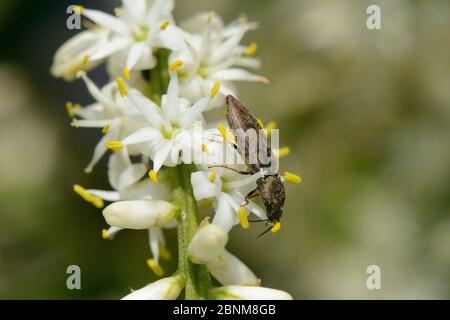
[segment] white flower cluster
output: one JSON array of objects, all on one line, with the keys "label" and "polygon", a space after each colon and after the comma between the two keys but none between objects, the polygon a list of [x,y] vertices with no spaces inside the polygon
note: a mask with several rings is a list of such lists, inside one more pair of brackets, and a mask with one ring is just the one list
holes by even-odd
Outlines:
[{"label": "white flower cluster", "polygon": [[[74,191],[100,209],[104,206],[103,201],[111,202],[103,211],[103,216],[110,227],[102,232],[103,238],[110,239],[122,229],[148,230],[152,258],[146,262],[156,275],[163,276],[164,272],[159,260],[171,258],[166,247],[162,229],[177,227],[177,206],[171,202],[170,171],[165,169],[192,162],[192,154],[200,153],[204,161],[190,177],[195,199],[213,206],[215,213],[211,223],[204,219],[189,245],[188,256],[193,263],[206,265],[210,273],[223,287],[211,289],[209,294],[212,299],[291,299],[290,295],[281,291],[259,287],[260,281],[248,267],[225,249],[230,229],[239,223],[244,229],[249,227],[247,215],[253,213],[261,219],[267,219],[265,211],[255,203],[246,199],[245,195],[256,186],[256,182],[265,172],[243,177],[234,171],[207,165],[216,162],[215,153],[227,139],[226,129],[220,124],[215,127],[205,121],[203,113],[215,107],[223,106],[226,95],[236,95],[234,81],[252,81],[267,82],[266,78],[251,73],[245,69],[258,67],[259,61],[252,57],[256,50],[256,43],[245,46],[239,44],[246,32],[258,26],[242,17],[227,26],[214,12],[200,14],[188,20],[181,26],[176,25],[172,15],[174,4],[171,0],[122,0],[122,6],[116,9],[115,16],[100,11],[76,7],[76,12],[87,18],[88,28],[69,40],[56,52],[51,71],[53,75],[70,81],[81,77],[95,102],[85,107],[69,102],[66,107],[74,127],[100,128],[103,134],[84,172],[89,173],[110,148],[114,152],[109,156],[108,177],[113,191],[87,189],[75,184]],[[184,287],[185,281],[182,274],[176,273],[128,294],[124,299],[175,299]],[[88,77],[87,72],[105,62],[111,81],[100,88]],[[200,121],[206,129],[199,145],[192,146],[195,124]],[[296,181],[300,178],[287,173],[285,180]],[[288,149],[279,149],[279,156],[287,153]]]}]

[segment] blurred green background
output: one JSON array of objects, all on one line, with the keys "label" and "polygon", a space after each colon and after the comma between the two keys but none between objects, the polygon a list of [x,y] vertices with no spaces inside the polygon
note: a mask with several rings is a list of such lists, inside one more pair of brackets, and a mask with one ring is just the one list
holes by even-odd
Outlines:
[{"label": "blurred green background", "polygon": [[[245,84],[240,86],[240,96],[263,121],[275,120],[280,126],[281,144],[291,146],[292,154],[281,162],[281,169],[302,174],[303,184],[289,185],[282,232],[255,240],[261,227],[255,224],[247,233],[238,227],[233,230],[228,248],[250,266],[266,286],[287,290],[297,299],[375,299],[450,298],[450,1],[272,0],[193,0],[177,2],[175,16],[179,21],[200,10],[215,10],[228,23],[243,13],[262,25],[245,39],[259,43],[258,57],[264,62],[260,72],[270,78],[271,85]],[[65,29],[66,9],[72,2],[63,0],[2,0],[0,18],[0,299],[91,299],[120,298],[128,292],[129,287],[138,288],[155,279],[144,260],[150,257],[146,232],[124,231],[113,242],[100,239],[100,230],[106,226],[100,212],[71,192],[74,183],[94,188],[108,188],[104,160],[90,176],[82,173],[100,133],[94,130],[77,130],[69,126],[63,103],[69,100],[85,104],[92,101],[80,80],[69,84],[49,76],[49,69],[55,50],[76,32]],[[369,4],[380,4],[382,12],[382,30],[369,31],[366,27],[366,9]],[[66,285],[66,267],[72,264],[80,265],[82,272],[82,290],[67,290]],[[368,290],[366,268],[373,263],[381,268],[381,290]],[[111,12],[120,1],[81,1],[84,6]],[[106,83],[105,71],[97,70],[91,74],[97,83]],[[176,233],[167,232],[169,247],[175,252]],[[170,272],[176,267],[173,262],[163,266]]]}]

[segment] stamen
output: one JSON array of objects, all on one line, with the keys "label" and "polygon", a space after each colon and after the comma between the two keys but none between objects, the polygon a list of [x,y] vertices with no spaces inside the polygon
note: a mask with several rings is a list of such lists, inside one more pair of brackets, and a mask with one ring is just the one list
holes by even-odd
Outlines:
[{"label": "stamen", "polygon": [[250,44],[247,48],[245,52],[246,55],[248,56],[252,56],[256,53],[257,49],[258,48],[257,43],[254,42]]},{"label": "stamen", "polygon": [[102,229],[102,238],[106,240],[112,240],[112,235],[108,233],[108,230],[106,229]]},{"label": "stamen", "polygon": [[171,21],[167,20],[163,22],[160,27],[161,30],[165,30],[167,28],[170,23],[170,22]]},{"label": "stamen", "polygon": [[258,124],[261,128],[264,128],[264,125],[261,119],[259,118],[256,119],[256,120]]},{"label": "stamen", "polygon": [[208,149],[206,145],[207,144],[202,144],[202,152],[204,152],[204,153],[208,151]]},{"label": "stamen", "polygon": [[229,142],[233,141],[235,137],[234,137],[232,133],[227,130],[225,126],[221,123],[220,122],[217,126],[217,128],[225,141],[228,142]]},{"label": "stamen", "polygon": [[220,88],[220,82],[221,81],[217,80],[212,88],[211,93],[211,97],[214,98],[217,94]]},{"label": "stamen", "polygon": [[159,248],[159,255],[162,259],[166,260],[170,260],[172,255],[171,256],[171,252],[165,247],[161,246]]},{"label": "stamen", "polygon": [[302,179],[301,177],[292,173],[288,172],[284,172],[284,173],[283,177],[285,181],[293,183],[301,183]]},{"label": "stamen", "polygon": [[83,13],[84,11],[84,7],[81,5],[77,5],[79,6],[75,6],[74,10],[73,8],[74,13],[79,14]]},{"label": "stamen", "polygon": [[84,69],[87,65],[89,61],[90,58],[89,55],[85,55],[83,58],[82,63],[80,69]]},{"label": "stamen", "polygon": [[271,130],[276,128],[277,126],[276,122],[272,121],[270,121],[265,128],[267,131],[267,136],[270,137],[271,131]]},{"label": "stamen", "polygon": [[123,74],[126,80],[130,80],[130,76],[129,69],[126,67],[124,67],[123,70]]},{"label": "stamen", "polygon": [[158,277],[162,277],[164,275],[164,271],[162,267],[153,259],[148,259],[146,262],[149,267]]},{"label": "stamen", "polygon": [[122,77],[118,76],[120,77],[117,77],[117,83],[119,91],[122,97],[126,96],[128,92],[126,85]]},{"label": "stamen", "polygon": [[71,102],[67,102],[65,106],[67,113],[70,118],[74,118],[75,114],[75,111],[80,109],[82,107],[78,104],[74,104]]},{"label": "stamen", "polygon": [[274,152],[276,157],[280,158],[284,157],[290,154],[290,148],[288,147],[283,147],[279,149]]},{"label": "stamen", "polygon": [[109,132],[110,128],[110,124],[106,124],[102,129],[102,133],[105,134]]},{"label": "stamen", "polygon": [[151,170],[150,172],[149,170],[149,178],[150,178],[152,182],[157,183],[157,172],[155,170]]},{"label": "stamen", "polygon": [[102,208],[104,205],[103,201],[101,198],[91,195],[86,189],[81,186],[77,184],[76,183],[73,187],[75,193],[76,193],[82,197],[85,201],[92,203],[95,207],[100,208]]},{"label": "stamen", "polygon": [[212,184],[215,180],[216,176],[217,175],[215,171],[212,171],[210,175],[209,176],[209,180]]},{"label": "stamen", "polygon": [[124,146],[122,142],[117,140],[112,140],[114,141],[107,141],[105,144],[108,149],[114,150],[123,148]]},{"label": "stamen", "polygon": [[275,233],[279,231],[281,227],[281,222],[278,221],[271,229],[271,232],[274,233]]},{"label": "stamen", "polygon": [[240,224],[244,230],[249,228],[249,223],[247,217],[246,211],[244,207],[240,207],[237,213]]},{"label": "stamen", "polygon": [[180,68],[183,64],[183,61],[181,60],[176,60],[176,61],[172,63],[169,67],[170,72],[171,71],[175,71]]}]

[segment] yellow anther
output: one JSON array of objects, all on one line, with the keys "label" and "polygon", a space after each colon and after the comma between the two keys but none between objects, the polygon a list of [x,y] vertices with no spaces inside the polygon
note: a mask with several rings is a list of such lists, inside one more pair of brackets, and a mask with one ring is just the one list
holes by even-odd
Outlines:
[{"label": "yellow anther", "polygon": [[74,112],[75,110],[80,108],[80,106],[76,104],[75,106],[72,102],[67,102],[65,106],[67,113],[70,118],[74,118],[75,114]]},{"label": "yellow anther", "polygon": [[252,56],[256,53],[257,49],[258,48],[257,43],[254,42],[250,44],[247,48],[245,52],[246,55],[248,56]]},{"label": "yellow anther", "polygon": [[240,224],[244,230],[249,228],[249,223],[247,217],[246,211],[244,207],[240,207],[237,213]]},{"label": "yellow anther", "polygon": [[104,204],[102,199],[98,197],[91,195],[86,189],[79,185],[75,184],[73,187],[75,193],[76,193],[81,196],[84,200],[91,203],[98,208],[102,208]]},{"label": "yellow anther", "polygon": [[209,176],[209,180],[212,184],[215,180],[216,176],[217,175],[215,171],[212,171],[210,175]]},{"label": "yellow anther", "polygon": [[285,157],[286,156],[290,154],[290,148],[288,147],[283,147],[275,151],[275,155],[279,158]]},{"label": "yellow anther", "polygon": [[302,179],[301,177],[292,173],[288,172],[284,172],[284,174],[283,176],[285,180],[286,181],[294,183],[301,183]]},{"label": "yellow anther", "polygon": [[205,145],[207,144],[202,144],[202,152],[207,152],[208,150],[207,146]]},{"label": "yellow anther", "polygon": [[216,96],[220,88],[220,82],[218,79],[213,86],[211,90],[211,94],[210,94],[212,98]]},{"label": "yellow anther", "polygon": [[148,174],[151,181],[155,183],[156,183],[158,179],[157,178],[157,172],[154,170],[150,170]]},{"label": "yellow anther", "polygon": [[105,144],[108,149],[114,150],[123,148],[124,146],[121,141],[115,140],[111,141],[107,141]]},{"label": "yellow anther", "polygon": [[154,272],[156,276],[161,277],[164,275],[164,271],[162,267],[153,259],[148,259],[146,262],[150,269]]},{"label": "yellow anther", "polygon": [[274,233],[278,232],[280,230],[281,226],[281,222],[278,221],[271,229],[271,232]]},{"label": "yellow anther", "polygon": [[266,126],[265,128],[267,131],[268,136],[270,136],[271,132],[271,130],[276,128],[277,126],[276,122],[272,121],[270,121]]},{"label": "yellow anther", "polygon": [[83,13],[84,9],[85,8],[81,5],[77,5],[79,6],[75,6],[74,10],[73,8],[74,13],[79,14]]},{"label": "yellow anther", "polygon": [[175,71],[180,68],[183,64],[183,61],[181,60],[176,60],[176,61],[172,63],[169,67],[170,72],[171,71]]},{"label": "yellow anther", "polygon": [[107,229],[103,229],[102,232],[102,238],[106,240],[112,240],[112,238],[111,233],[110,235]]},{"label": "yellow anther", "polygon": [[119,91],[122,97],[127,95],[128,91],[127,87],[126,86],[125,82],[121,76],[117,77],[117,83]]},{"label": "yellow anther", "polygon": [[126,67],[124,67],[122,71],[123,71],[123,74],[126,80],[130,80],[130,76],[129,69]]},{"label": "yellow anther", "polygon": [[159,255],[162,259],[166,260],[170,260],[172,256],[171,253],[166,247],[160,246],[159,249]]},{"label": "yellow anther", "polygon": [[102,133],[105,134],[109,132],[110,128],[110,124],[106,124],[102,129]]},{"label": "yellow anther", "polygon": [[208,14],[207,18],[207,22],[209,23],[213,20],[212,19],[215,15],[215,11],[209,11]]},{"label": "yellow anther", "polygon": [[170,23],[170,22],[171,21],[167,20],[163,22],[160,27],[161,30],[165,30],[167,28]]},{"label": "yellow anther", "polygon": [[259,118],[256,119],[256,120],[258,124],[261,128],[264,128],[264,125],[261,119]]},{"label": "yellow anther", "polygon": [[224,125],[220,123],[217,126],[217,128],[225,141],[228,142],[230,142],[234,140],[234,137],[232,133],[228,131]]}]

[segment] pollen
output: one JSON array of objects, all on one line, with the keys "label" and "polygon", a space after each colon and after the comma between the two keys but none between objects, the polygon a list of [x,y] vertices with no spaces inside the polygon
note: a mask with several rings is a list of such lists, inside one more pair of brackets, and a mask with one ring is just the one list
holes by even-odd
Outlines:
[{"label": "pollen", "polygon": [[155,183],[157,183],[157,172],[154,170],[150,170],[148,174],[151,181]]},{"label": "pollen", "polygon": [[211,94],[210,94],[213,99],[217,94],[220,88],[220,82],[221,81],[217,80],[211,90]]},{"label": "pollen", "polygon": [[290,148],[288,147],[283,147],[275,151],[275,155],[279,158],[285,157],[286,156],[290,154]]},{"label": "pollen", "polygon": [[109,132],[110,128],[110,124],[106,124],[102,129],[102,133],[105,134]]},{"label": "pollen", "polygon": [[81,69],[84,69],[87,65],[89,61],[90,58],[89,55],[85,55],[83,58],[81,66]]},{"label": "pollen", "polygon": [[160,25],[160,29],[163,30],[165,30],[168,26],[170,23],[170,22],[171,21],[167,20],[165,21]]},{"label": "pollen", "polygon": [[213,171],[209,176],[209,180],[212,184],[215,180],[216,176],[217,175],[215,171]]},{"label": "pollen", "polygon": [[172,63],[169,67],[170,72],[171,71],[175,71],[181,67],[182,67],[183,63],[183,61],[181,60],[176,60],[176,61]]},{"label": "pollen", "polygon": [[225,141],[228,142],[230,142],[234,140],[234,137],[232,133],[227,130],[225,126],[221,123],[220,122],[217,126],[217,128]]},{"label": "pollen", "polygon": [[115,150],[123,148],[124,146],[121,141],[115,140],[111,141],[107,141],[105,144],[108,149]]},{"label": "pollen", "polygon": [[166,260],[170,260],[172,256],[171,252],[165,247],[164,246],[160,246],[159,249],[159,255],[162,259]]},{"label": "pollen", "polygon": [[124,67],[122,71],[123,71],[123,74],[126,80],[130,80],[130,76],[129,69],[126,67]]},{"label": "pollen", "polygon": [[301,183],[302,179],[301,177],[295,174],[288,172],[284,172],[284,174],[283,176],[286,182],[287,181],[293,183]]},{"label": "pollen", "polygon": [[244,230],[249,228],[249,223],[247,217],[246,211],[244,207],[240,207],[237,213],[240,224]]},{"label": "pollen", "polygon": [[204,153],[208,151],[208,149],[206,145],[207,144],[202,144],[201,150],[203,151],[201,152],[205,152]]},{"label": "pollen", "polygon": [[117,77],[117,83],[119,91],[122,97],[126,96],[128,94],[128,90],[126,86],[125,82],[121,76]]},{"label": "pollen", "polygon": [[245,52],[246,55],[250,57],[251,56],[252,56],[256,53],[257,49],[258,48],[257,43],[254,42],[250,44],[247,48]]},{"label": "pollen", "polygon": [[146,262],[149,267],[154,273],[156,275],[159,277],[161,277],[164,275],[164,271],[163,269],[156,260],[152,259],[148,259]]},{"label": "pollen", "polygon": [[271,232],[274,233],[278,232],[280,230],[281,226],[281,222],[278,221],[271,229]]},{"label": "pollen", "polygon": [[81,186],[77,184],[76,183],[73,187],[75,193],[76,193],[80,196],[86,201],[92,203],[95,207],[100,208],[102,208],[104,205],[103,200],[100,198],[96,196],[91,195],[86,189]]}]

